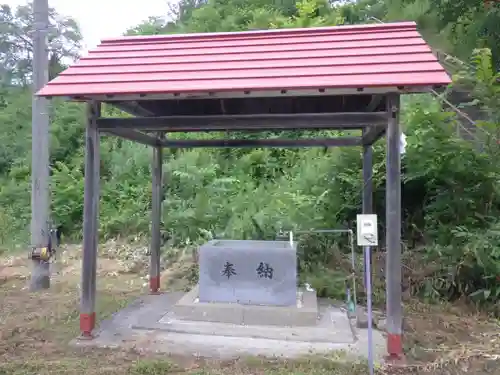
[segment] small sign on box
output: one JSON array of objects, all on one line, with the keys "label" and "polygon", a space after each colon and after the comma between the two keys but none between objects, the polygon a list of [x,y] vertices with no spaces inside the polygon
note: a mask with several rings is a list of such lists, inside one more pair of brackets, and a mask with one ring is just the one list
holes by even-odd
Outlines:
[{"label": "small sign on box", "polygon": [[378,244],[377,215],[373,214],[357,214],[357,242],[358,246],[377,246]]}]

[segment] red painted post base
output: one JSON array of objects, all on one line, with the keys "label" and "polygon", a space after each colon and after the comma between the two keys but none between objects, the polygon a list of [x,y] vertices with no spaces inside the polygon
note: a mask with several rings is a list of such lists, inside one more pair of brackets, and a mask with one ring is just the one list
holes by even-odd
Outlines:
[{"label": "red painted post base", "polygon": [[80,328],[81,334],[80,338],[83,339],[92,339],[93,337],[93,331],[95,327],[96,316],[95,313],[87,314],[82,314],[84,313],[80,314]]},{"label": "red painted post base", "polygon": [[155,277],[150,277],[150,282],[149,280],[150,286],[150,294],[157,295],[155,294],[160,294],[160,276],[153,276]]},{"label": "red painted post base", "polygon": [[387,351],[388,355],[386,357],[386,361],[392,364],[396,365],[404,363],[405,357],[403,351],[402,334],[387,334]]}]

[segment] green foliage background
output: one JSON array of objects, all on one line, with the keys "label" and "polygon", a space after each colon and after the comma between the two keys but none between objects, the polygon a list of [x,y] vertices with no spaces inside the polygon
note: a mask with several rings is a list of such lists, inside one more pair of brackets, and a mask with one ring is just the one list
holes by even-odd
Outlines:
[{"label": "green foliage background", "polygon": [[[317,0],[255,0],[183,0],[177,5],[129,30],[127,34],[150,34],[188,32],[206,32],[361,23],[408,19],[417,21],[422,32],[434,47],[456,55],[468,63],[457,66],[455,83],[471,92],[473,103],[487,115],[479,123],[475,142],[457,136],[458,119],[456,114],[444,111],[440,99],[430,95],[404,97],[402,122],[408,145],[403,160],[403,190],[405,269],[412,270],[405,275],[405,286],[413,293],[432,299],[454,299],[464,296],[478,302],[492,304],[500,298],[500,243],[499,140],[500,98],[498,64],[499,49],[498,8],[486,10],[474,2],[449,2],[445,0],[364,0],[345,2]],[[274,238],[279,230],[352,227],[361,205],[361,155],[359,149],[270,150],[266,149],[244,150],[203,149],[183,151],[166,151],[164,191],[163,228],[170,236],[169,246],[192,246],[215,236],[241,239]],[[0,90],[0,249],[7,252],[17,245],[24,246],[29,243],[31,132],[31,93],[26,84],[29,80],[29,64],[21,64],[23,57],[16,43],[16,35],[27,30],[16,28],[26,11],[16,13],[3,5],[0,16],[10,20],[10,28],[0,29],[0,59],[5,64]],[[150,218],[151,149],[113,138],[103,138],[101,145],[101,169],[102,183],[99,232],[103,239],[121,236],[148,236]],[[51,183],[53,220],[62,225],[65,237],[75,241],[81,237],[83,197],[83,130],[84,110],[81,105],[54,100],[51,109]],[[342,265],[349,252],[347,242],[339,237],[307,236],[302,239],[301,278],[318,289],[322,295],[342,297],[345,278],[352,270]],[[385,151],[383,141],[375,146],[374,184],[376,209],[384,219]],[[53,71],[62,70],[61,57],[71,55],[64,49],[54,50]],[[80,43],[77,24],[70,23],[72,30],[64,45]],[[377,285],[383,286],[383,271],[375,275]],[[104,111],[109,115],[124,115],[108,106]],[[378,289],[380,300],[384,294]]]}]

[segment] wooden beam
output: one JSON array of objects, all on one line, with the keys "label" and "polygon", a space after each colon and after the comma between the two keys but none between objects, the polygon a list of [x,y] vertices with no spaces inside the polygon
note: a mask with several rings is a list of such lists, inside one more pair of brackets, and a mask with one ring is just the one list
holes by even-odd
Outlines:
[{"label": "wooden beam", "polygon": [[308,139],[281,139],[277,138],[271,139],[217,139],[195,140],[166,140],[161,142],[163,147],[174,148],[207,148],[211,147],[218,148],[258,148],[262,147],[269,148],[284,148],[307,147],[330,147],[353,146],[357,146],[362,144],[362,137],[340,137],[338,138]]},{"label": "wooden beam", "polygon": [[366,112],[373,112],[382,101],[384,97],[383,95],[373,95],[371,100],[366,109]]},{"label": "wooden beam", "polygon": [[125,112],[132,115],[137,116],[144,116],[146,117],[155,115],[153,113],[145,109],[141,106],[135,101],[130,101],[128,102],[118,102],[112,103],[112,105]]},{"label": "wooden beam", "polygon": [[384,135],[386,131],[386,126],[376,126],[374,127],[370,127],[365,132],[364,130],[362,140],[363,138],[363,145],[368,146],[372,145],[373,144],[379,139],[384,136]]},{"label": "wooden beam", "polygon": [[189,132],[226,131],[246,131],[289,130],[298,129],[307,130],[330,129],[360,129],[366,127],[387,124],[388,118],[386,112],[377,112],[373,113],[327,113],[295,114],[275,114],[241,115],[201,116],[174,116],[152,117],[118,118],[102,118],[98,120],[98,126],[100,130],[119,129],[134,129],[144,131]]},{"label": "wooden beam", "polygon": [[160,139],[134,130],[126,129],[111,129],[102,131],[105,134],[113,135],[132,141],[142,144],[155,147],[157,146],[161,146],[161,143]]}]

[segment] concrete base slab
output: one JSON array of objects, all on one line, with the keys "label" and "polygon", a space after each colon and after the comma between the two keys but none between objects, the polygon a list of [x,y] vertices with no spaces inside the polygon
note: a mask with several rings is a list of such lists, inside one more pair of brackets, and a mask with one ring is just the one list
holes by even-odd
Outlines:
[{"label": "concrete base slab", "polygon": [[256,338],[304,342],[345,343],[354,343],[355,341],[349,320],[344,312],[331,308],[322,309],[320,318],[315,326],[301,327],[290,327],[273,325],[255,324],[249,325],[226,323],[222,323],[195,321],[189,321],[176,319],[174,314],[168,313],[156,323],[145,321],[139,323],[132,328],[143,329],[155,329],[167,332],[170,332],[216,336]]},{"label": "concrete base slab", "polygon": [[[354,327],[346,317],[346,313],[335,306],[319,304],[320,318],[316,327],[295,327],[291,328],[272,326],[247,326],[223,323],[198,322],[173,320],[165,316],[165,312],[171,311],[176,302],[182,297],[182,293],[167,293],[169,294],[144,296],[126,308],[118,312],[110,319],[102,322],[94,340],[85,341],[75,340],[71,344],[80,347],[98,347],[132,349],[143,352],[159,352],[174,355],[205,357],[220,359],[231,359],[243,356],[255,356],[291,358],[317,354],[345,353],[345,359],[357,359],[367,356],[367,330],[353,331]],[[377,361],[381,361],[385,352],[384,338],[380,332],[373,331],[374,353]]]},{"label": "concrete base slab", "polygon": [[264,306],[230,303],[208,303],[200,302],[198,298],[199,289],[197,285],[191,291],[187,293],[173,306],[170,315],[165,319],[172,320],[181,320],[236,324],[253,325],[282,326],[317,326],[318,312],[316,292],[314,291],[299,290],[297,294],[296,306]]}]

